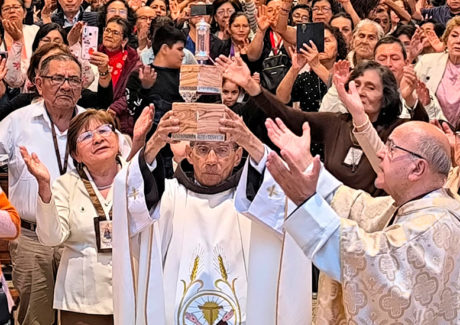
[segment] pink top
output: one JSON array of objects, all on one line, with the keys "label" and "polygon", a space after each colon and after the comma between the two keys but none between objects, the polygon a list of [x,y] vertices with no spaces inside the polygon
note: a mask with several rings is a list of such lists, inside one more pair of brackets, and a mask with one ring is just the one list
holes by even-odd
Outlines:
[{"label": "pink top", "polygon": [[448,60],[444,74],[436,92],[436,95],[441,106],[443,112],[445,116],[452,125],[457,128],[460,126],[460,65],[455,65],[449,60]]}]

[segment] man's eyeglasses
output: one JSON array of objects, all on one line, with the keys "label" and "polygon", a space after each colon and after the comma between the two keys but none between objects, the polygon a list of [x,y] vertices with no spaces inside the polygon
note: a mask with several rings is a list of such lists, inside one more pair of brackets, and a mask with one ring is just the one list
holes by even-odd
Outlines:
[{"label": "man's eyeglasses", "polygon": [[12,6],[10,7],[2,7],[1,11],[5,13],[15,10],[13,11],[17,11],[23,8],[22,6]]},{"label": "man's eyeglasses", "polygon": [[116,36],[120,36],[123,34],[119,31],[108,28],[105,28],[104,31],[104,33],[108,34],[112,34]]},{"label": "man's eyeglasses", "polygon": [[155,19],[155,17],[141,16],[140,17],[139,15],[138,20],[143,21],[149,21],[149,22]]},{"label": "man's eyeglasses", "polygon": [[109,124],[104,124],[91,131],[92,130],[81,133],[78,137],[77,140],[78,143],[88,143],[93,140],[94,134],[97,134],[103,137],[108,137],[114,130],[113,126]]},{"label": "man's eyeglasses", "polygon": [[51,84],[55,86],[59,86],[63,85],[66,80],[68,82],[70,86],[75,87],[81,86],[81,82],[82,82],[80,77],[67,77],[60,75],[55,75],[51,76],[40,76],[40,77],[45,79],[49,79]]},{"label": "man's eyeglasses", "polygon": [[312,10],[314,12],[318,12],[320,11],[326,13],[330,12],[332,9],[329,7],[313,7]]},{"label": "man's eyeglasses", "polygon": [[213,147],[215,146],[199,145],[194,145],[193,147],[198,156],[203,157],[207,157],[207,156],[211,151],[211,150],[220,158],[225,158],[229,156],[232,151],[234,151],[233,147],[227,146],[219,146]]},{"label": "man's eyeglasses", "polygon": [[123,9],[118,9],[112,8],[107,10],[107,13],[114,14],[123,15],[121,16],[127,15],[127,10]]},{"label": "man's eyeglasses", "polygon": [[389,155],[390,159],[393,159],[393,153],[395,149],[398,149],[410,154],[416,157],[421,159],[425,159],[424,157],[414,152],[399,146],[394,144],[393,140],[392,139],[388,139],[386,142],[387,151]]},{"label": "man's eyeglasses", "polygon": [[308,22],[309,18],[309,16],[307,15],[302,15],[299,13],[294,13],[292,17],[296,19],[297,19]]}]

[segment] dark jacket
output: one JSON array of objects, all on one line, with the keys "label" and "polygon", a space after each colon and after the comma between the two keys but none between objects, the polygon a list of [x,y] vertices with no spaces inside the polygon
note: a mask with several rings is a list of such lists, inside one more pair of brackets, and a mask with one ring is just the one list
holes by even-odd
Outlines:
[{"label": "dark jacket", "polygon": [[[90,26],[97,26],[98,20],[98,13],[96,12],[88,12],[84,11],[83,7],[80,7],[80,13],[79,11],[78,21],[82,21],[86,23]],[[65,19],[64,14],[64,13],[61,8],[60,10],[53,14],[51,18],[52,22],[59,24],[60,26],[64,26]],[[67,27],[65,29],[67,33],[71,28],[72,27]]]}]

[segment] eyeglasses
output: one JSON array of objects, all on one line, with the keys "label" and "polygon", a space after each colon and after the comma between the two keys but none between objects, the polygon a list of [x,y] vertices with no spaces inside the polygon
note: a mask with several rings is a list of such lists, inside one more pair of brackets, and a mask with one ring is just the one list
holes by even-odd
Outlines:
[{"label": "eyeglasses", "polygon": [[155,19],[155,17],[141,16],[140,17],[139,15],[138,20],[143,21],[151,21]]},{"label": "eyeglasses", "polygon": [[392,139],[388,139],[386,142],[387,151],[389,155],[390,159],[393,159],[393,153],[395,149],[398,149],[410,154],[418,158],[426,160],[424,157],[414,152],[399,146],[394,144],[393,140]]},{"label": "eyeglasses", "polygon": [[55,75],[51,76],[40,76],[40,77],[45,79],[49,79],[51,84],[55,86],[62,86],[66,80],[68,82],[70,86],[75,87],[81,86],[81,78],[79,77],[67,77],[60,75]]},{"label": "eyeglasses", "polygon": [[6,7],[2,7],[2,12],[6,13],[12,11],[12,10],[17,11],[23,8],[23,7],[18,5],[16,6]]},{"label": "eyeglasses", "polygon": [[293,15],[293,18],[297,19],[301,19],[303,21],[307,21],[309,20],[309,16],[307,15],[302,15],[297,13]]},{"label": "eyeglasses", "polygon": [[103,137],[107,137],[114,131],[114,127],[112,125],[108,124],[103,124],[95,129],[81,133],[77,138],[77,142],[80,143],[88,143],[93,140],[94,134],[98,134],[98,135]]},{"label": "eyeglasses", "polygon": [[112,8],[107,10],[107,13],[113,14],[124,15],[122,16],[127,15],[127,10],[123,9],[118,9]]},{"label": "eyeglasses", "polygon": [[104,31],[104,33],[108,34],[112,34],[116,36],[120,36],[123,34],[119,31],[108,28],[105,28]]},{"label": "eyeglasses", "polygon": [[205,145],[196,145],[193,147],[199,157],[207,157],[211,150],[220,158],[224,158],[228,157],[233,150],[230,146],[219,146],[213,147]]},{"label": "eyeglasses", "polygon": [[226,14],[229,16],[231,16],[234,12],[235,14],[235,10],[233,9],[221,9],[216,12],[216,15],[221,16],[222,16]]},{"label": "eyeglasses", "polygon": [[331,11],[331,8],[329,7],[313,7],[312,10],[313,12],[317,12],[321,11],[322,12],[327,13]]}]

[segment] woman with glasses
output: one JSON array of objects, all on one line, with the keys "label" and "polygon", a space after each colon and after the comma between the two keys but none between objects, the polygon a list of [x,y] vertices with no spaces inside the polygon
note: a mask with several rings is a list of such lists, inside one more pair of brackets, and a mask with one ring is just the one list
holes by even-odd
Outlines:
[{"label": "woman with glasses", "polygon": [[242,11],[241,5],[238,1],[230,0],[216,0],[213,4],[213,9],[214,15],[211,24],[211,30],[218,38],[222,40],[226,40],[230,38],[229,27],[229,19],[234,13],[238,11]]},{"label": "woman with glasses", "polygon": [[[76,168],[58,178],[51,187],[49,174],[46,167],[33,152],[30,156],[25,147],[19,148],[30,173],[37,179],[39,195],[37,206],[37,234],[42,244],[50,246],[64,245],[64,247],[57,275],[53,308],[60,310],[62,325],[100,325],[113,324],[112,275],[112,256],[111,252],[112,232],[111,224],[112,214],[112,184],[124,161],[119,152],[119,135],[115,132],[116,125],[112,115],[104,111],[90,109],[73,118],[68,129],[67,149],[74,161]],[[146,120],[148,125],[152,119]]]},{"label": "woman with glasses", "polygon": [[103,35],[103,31],[108,22],[111,18],[118,17],[123,19],[127,21],[129,27],[130,33],[128,44],[130,44],[132,48],[137,44],[134,32],[134,28],[136,23],[136,16],[134,11],[125,1],[119,0],[111,0],[106,2],[104,6],[101,7],[98,13],[99,40],[99,44],[102,43]]},{"label": "woman with glasses", "polygon": [[103,33],[103,40],[98,50],[98,51],[106,54],[109,59],[107,71],[98,75],[102,78],[110,74],[112,82],[114,103],[108,108],[111,109],[115,107],[114,111],[118,111],[120,105],[126,107],[126,100],[124,96],[127,82],[130,74],[133,70],[138,69],[141,65],[137,51],[128,45],[128,38],[130,34],[130,29],[128,23],[124,19],[117,17],[113,17],[108,21]]},{"label": "woman with glasses", "polygon": [[[361,126],[353,124],[352,115],[348,114],[313,112],[305,112],[287,106],[281,103],[279,99],[257,85],[251,80],[247,82],[249,72],[242,68],[243,62],[231,64],[228,60],[221,57],[218,61],[229,69],[222,76],[233,81],[245,89],[251,97],[247,104],[258,108],[271,118],[278,118],[280,123],[285,123],[290,130],[297,134],[301,134],[303,123],[308,121],[311,132],[311,141],[324,145],[324,165],[334,176],[346,185],[356,189],[362,189],[374,196],[385,195],[383,191],[376,188],[374,182],[376,175],[370,163],[353,134],[353,129]],[[352,89],[356,84],[358,96],[353,97],[357,101],[361,101],[367,117],[377,130],[380,137],[384,142],[395,127],[407,120],[397,118],[401,110],[401,103],[396,80],[393,74],[388,68],[373,61],[365,61],[357,65],[350,74],[348,65],[343,60],[335,64],[333,73],[335,81]],[[422,119],[427,116],[420,112],[423,108],[418,107],[414,119]],[[279,147],[283,145],[274,143]]]}]

